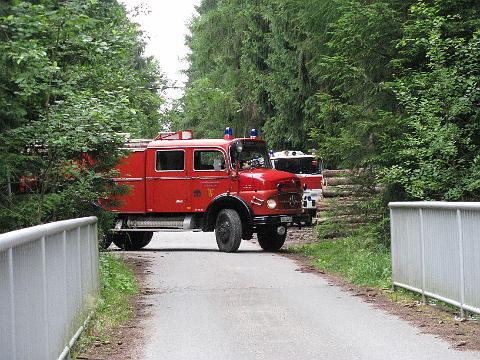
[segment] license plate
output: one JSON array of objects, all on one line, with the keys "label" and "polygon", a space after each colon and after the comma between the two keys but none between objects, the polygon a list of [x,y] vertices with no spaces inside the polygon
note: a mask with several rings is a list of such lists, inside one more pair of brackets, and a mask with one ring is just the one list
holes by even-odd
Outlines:
[{"label": "license plate", "polygon": [[284,216],[286,217],[281,217],[281,223],[288,223],[293,221],[293,218],[290,216]]}]

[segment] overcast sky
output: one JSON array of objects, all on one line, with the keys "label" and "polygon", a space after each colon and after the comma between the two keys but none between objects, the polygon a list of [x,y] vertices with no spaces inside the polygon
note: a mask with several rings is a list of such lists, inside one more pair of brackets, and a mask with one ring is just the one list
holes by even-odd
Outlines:
[{"label": "overcast sky", "polygon": [[[139,5],[143,11],[137,16],[131,16],[132,20],[140,24],[147,37],[146,56],[153,55],[160,63],[162,70],[170,81],[178,86],[182,86],[186,80],[186,76],[181,74],[181,70],[185,70],[188,66],[184,59],[187,54],[188,49],[185,45],[185,35],[188,33],[187,24],[192,18],[196,14],[194,6],[199,4],[201,0],[120,0],[130,11]],[[181,90],[170,89],[167,93],[168,98],[179,98],[182,94]]]}]

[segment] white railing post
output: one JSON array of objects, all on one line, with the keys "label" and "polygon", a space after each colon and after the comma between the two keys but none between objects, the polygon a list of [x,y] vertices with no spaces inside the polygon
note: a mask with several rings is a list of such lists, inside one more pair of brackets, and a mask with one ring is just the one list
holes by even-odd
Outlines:
[{"label": "white railing post", "polygon": [[458,209],[456,213],[457,217],[458,236],[459,250],[459,258],[460,264],[459,262],[460,269],[459,274],[460,272],[460,317],[463,318],[465,317],[464,309],[465,299],[465,284],[464,277],[465,279],[464,268],[463,243],[463,236],[462,223],[461,210]]},{"label": "white railing post", "polygon": [[[81,251],[81,246],[80,242],[81,238],[80,235],[81,235],[80,231],[81,227],[78,227],[76,232],[77,234],[77,245],[78,265],[78,280],[79,292],[81,295],[83,301],[84,294],[82,294],[83,285],[82,284],[82,270]],[[77,306],[77,308],[79,304],[84,303],[81,300]]]},{"label": "white railing post", "polygon": [[12,248],[9,248],[7,257],[8,257],[9,284],[10,300],[11,326],[12,346],[12,360],[16,360],[16,346],[17,348],[16,339],[16,333],[15,310],[15,306],[14,285],[13,262],[13,252]]},{"label": "white railing post", "polygon": [[[393,279],[394,270],[396,269],[395,256],[396,256],[395,251],[395,246],[394,248],[392,241],[390,245],[391,247],[392,269],[392,281]],[[394,230],[394,222],[393,209],[391,208],[389,209],[390,215],[390,234],[391,238],[392,238]],[[392,291],[395,291],[395,284],[393,280],[392,283]]]},{"label": "white railing post", "polygon": [[68,269],[67,264],[68,266],[67,255],[67,232],[64,230],[62,233],[62,243],[63,265],[63,277],[64,299],[64,318],[66,321],[69,317],[68,304]]},{"label": "white railing post", "polygon": [[45,236],[42,236],[40,240],[41,248],[41,258],[42,274],[43,306],[43,318],[45,329],[44,327],[46,341],[45,342],[45,359],[48,359],[49,355],[49,339],[48,332],[49,334],[48,315],[48,298],[47,281],[46,258],[45,240]]},{"label": "white railing post", "polygon": [[419,209],[420,225],[420,230],[421,252],[421,258],[422,280],[422,301],[425,305],[427,303],[425,294],[426,288],[426,282],[425,261],[425,251],[424,230],[424,226],[423,209],[421,208]]}]

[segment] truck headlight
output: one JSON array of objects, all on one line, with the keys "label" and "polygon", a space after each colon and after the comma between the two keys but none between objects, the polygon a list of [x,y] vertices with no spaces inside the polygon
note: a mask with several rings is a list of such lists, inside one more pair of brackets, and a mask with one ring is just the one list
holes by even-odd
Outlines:
[{"label": "truck headlight", "polygon": [[267,201],[267,207],[270,209],[275,209],[277,205],[276,201],[272,198],[269,198]]}]

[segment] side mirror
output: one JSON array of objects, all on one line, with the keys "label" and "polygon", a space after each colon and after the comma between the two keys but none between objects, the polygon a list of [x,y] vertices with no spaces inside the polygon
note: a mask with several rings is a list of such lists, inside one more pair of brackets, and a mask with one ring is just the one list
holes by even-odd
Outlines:
[{"label": "side mirror", "polygon": [[237,161],[238,161],[240,157],[240,155],[243,150],[243,144],[241,140],[236,140],[232,145],[234,150],[233,154],[236,162]]}]

